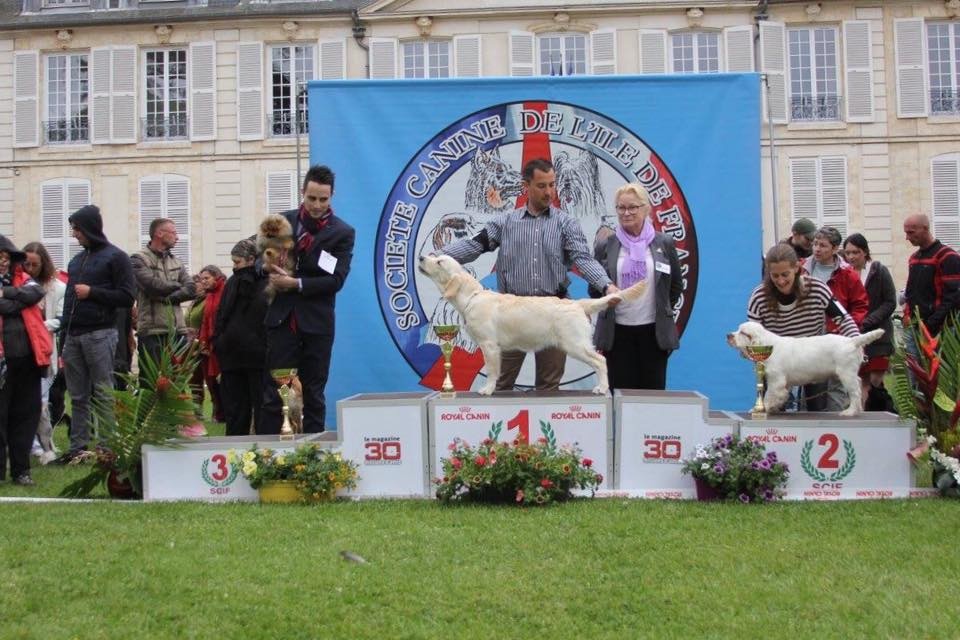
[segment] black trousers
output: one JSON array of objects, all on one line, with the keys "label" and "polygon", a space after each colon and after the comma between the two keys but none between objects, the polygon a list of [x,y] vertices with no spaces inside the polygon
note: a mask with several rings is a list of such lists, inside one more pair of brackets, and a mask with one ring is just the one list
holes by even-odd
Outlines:
[{"label": "black trousers", "polygon": [[7,359],[7,380],[0,391],[0,479],[5,479],[8,455],[10,463],[11,478],[16,478],[30,471],[30,450],[36,434],[41,412],[41,370],[35,363],[32,357]]},{"label": "black trousers", "polygon": [[[325,413],[326,409],[324,391],[328,376],[334,336],[330,334],[316,334],[293,330],[286,322],[279,327],[267,330],[267,375],[271,369],[296,367],[303,390],[303,433],[318,433],[325,431]],[[282,423],[282,406],[274,384],[273,399],[265,390],[261,419],[265,433],[278,433]]]},{"label": "black trousers", "polygon": [[612,349],[605,354],[607,359],[609,384],[611,389],[632,389],[663,390],[666,386],[666,371],[669,352],[660,349],[656,339],[654,324],[632,326],[616,324]]},{"label": "black trousers", "polygon": [[222,371],[220,379],[220,394],[222,399],[226,426],[224,435],[231,436],[249,435],[252,420],[256,434],[262,434],[261,414],[264,380],[264,369],[240,369],[229,371]]}]

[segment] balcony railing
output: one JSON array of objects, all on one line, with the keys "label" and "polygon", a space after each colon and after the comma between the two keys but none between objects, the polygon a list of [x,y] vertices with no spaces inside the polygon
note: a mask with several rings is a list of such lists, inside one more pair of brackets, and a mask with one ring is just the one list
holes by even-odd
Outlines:
[{"label": "balcony railing", "polygon": [[931,113],[935,115],[943,115],[960,114],[960,96],[951,88],[943,88],[939,89],[931,89],[930,93],[931,99]]},{"label": "balcony railing", "polygon": [[145,140],[181,140],[189,138],[189,123],[187,113],[180,113],[168,117],[156,116],[151,116],[141,119],[142,137]]},{"label": "balcony railing", "polygon": [[[296,135],[297,123],[294,122],[294,113],[291,111],[283,111],[281,112],[275,112],[267,116],[267,124],[269,133],[273,137],[277,137],[292,136]],[[302,135],[308,133],[307,113],[307,109],[301,109],[299,115],[299,131]]]},{"label": "balcony railing", "polygon": [[77,116],[68,119],[45,121],[42,124],[45,144],[66,144],[86,143],[90,142],[88,116]]},{"label": "balcony railing", "polygon": [[841,112],[842,100],[840,96],[835,95],[813,96],[791,96],[791,121],[841,121]]}]

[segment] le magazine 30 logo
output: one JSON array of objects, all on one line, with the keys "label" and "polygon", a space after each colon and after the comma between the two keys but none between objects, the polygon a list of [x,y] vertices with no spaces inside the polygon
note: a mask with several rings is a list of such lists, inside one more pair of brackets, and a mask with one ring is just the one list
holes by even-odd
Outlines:
[{"label": "le magazine 30 logo", "polygon": [[[476,235],[491,218],[526,204],[520,171],[524,163],[535,158],[551,159],[555,166],[559,207],[579,221],[590,247],[615,228],[614,195],[617,188],[628,182],[640,182],[650,194],[654,228],[675,238],[685,288],[677,307],[677,325],[682,333],[692,309],[698,281],[698,252],[694,221],[680,186],[662,159],[640,137],[617,122],[585,107],[565,103],[526,101],[495,105],[468,115],[437,133],[414,155],[395,182],[382,209],[376,239],[374,271],[379,304],[392,339],[425,387],[439,389],[444,374],[438,338],[431,327],[442,324],[462,324],[458,313],[440,295],[434,284],[416,270],[418,258],[457,240]],[[467,389],[481,385],[485,376],[482,354],[467,332],[461,331],[454,340],[453,377],[456,388]],[[487,253],[465,267],[489,288],[495,289],[496,252]],[[591,368],[577,361],[568,360],[563,385],[571,385],[591,375]],[[517,384],[533,384],[532,358],[528,358]],[[575,297],[586,295],[584,286],[573,286]]]}]

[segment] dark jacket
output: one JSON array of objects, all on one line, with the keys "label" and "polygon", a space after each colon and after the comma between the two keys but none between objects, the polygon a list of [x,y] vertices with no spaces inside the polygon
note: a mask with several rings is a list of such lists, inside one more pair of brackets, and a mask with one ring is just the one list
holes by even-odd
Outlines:
[{"label": "dark jacket", "polygon": [[213,346],[222,371],[227,371],[264,368],[266,356],[266,332],[264,321],[267,309],[267,301],[264,290],[268,281],[266,277],[258,276],[256,268],[251,266],[235,270],[232,276],[227,280],[217,313],[215,335]]},{"label": "dark jacket", "polygon": [[869,310],[861,325],[862,332],[867,332],[879,328],[884,329],[884,334],[880,339],[865,347],[864,351],[868,358],[891,355],[893,351],[893,332],[892,315],[896,307],[897,292],[890,272],[884,265],[877,261],[872,261],[866,278],[865,287],[869,300]]},{"label": "dark jacket", "polygon": [[[328,335],[334,334],[334,315],[335,297],[344,284],[350,269],[354,245],[355,233],[353,228],[335,215],[331,215],[329,221],[315,236],[310,252],[305,254],[296,249],[296,262],[293,276],[302,279],[302,291],[279,292],[267,309],[266,326],[271,329],[280,326],[293,312],[299,332]],[[330,254],[337,260],[333,274],[324,271],[317,265],[323,250]],[[300,230],[297,210],[291,210],[284,213],[291,225],[295,240]]]},{"label": "dark jacket", "polygon": [[[64,304],[64,319],[62,323],[68,334],[74,335],[116,326],[116,308],[128,308],[133,305],[136,289],[131,263],[126,253],[108,242],[102,231],[102,219],[97,207],[88,204],[69,217],[69,222],[83,232],[89,244],[71,260],[68,266],[68,281]],[[90,296],[84,300],[76,298],[75,289],[76,284],[90,285]]]},{"label": "dark jacket", "polygon": [[910,320],[917,313],[933,335],[938,334],[952,312],[960,310],[960,254],[936,239],[928,248],[918,250],[910,256],[908,263],[908,275],[905,292],[906,305],[905,320]]},{"label": "dark jacket", "polygon": [[45,292],[41,286],[32,280],[21,286],[13,286],[13,273],[25,258],[25,254],[18,249],[6,236],[0,235],[0,251],[6,251],[10,256],[9,272],[0,279],[2,286],[2,297],[0,297],[0,315],[2,315],[3,329],[1,335],[4,357],[8,359],[25,358],[34,355],[22,314],[24,310],[37,304],[43,299]]},{"label": "dark jacket", "polygon": [[[679,348],[679,338],[674,315],[674,306],[678,301],[683,290],[683,279],[678,256],[673,238],[663,233],[656,233],[650,247],[654,260],[655,332],[658,345],[662,350],[671,351]],[[595,247],[595,257],[605,269],[612,281],[617,282],[617,266],[621,245],[615,234]],[[602,351],[608,351],[612,348],[615,325],[615,308],[609,308],[598,314],[594,338],[595,345]],[[657,268],[658,264],[669,264],[670,273],[668,274]],[[598,297],[604,293],[592,288],[590,292],[591,296]]]}]

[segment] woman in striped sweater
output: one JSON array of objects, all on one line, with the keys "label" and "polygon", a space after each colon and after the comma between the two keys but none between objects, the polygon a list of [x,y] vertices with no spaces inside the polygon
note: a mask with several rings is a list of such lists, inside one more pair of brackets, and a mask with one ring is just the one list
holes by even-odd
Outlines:
[{"label": "woman in striped sweater", "polygon": [[[748,319],[760,323],[767,329],[781,336],[798,337],[809,337],[825,334],[826,318],[832,319],[839,328],[839,333],[850,337],[860,335],[856,324],[840,303],[836,301],[827,285],[801,272],[797,254],[791,246],[781,243],[770,249],[765,256],[765,273],[763,283],[754,289],[749,300],[747,312]],[[805,385],[803,393],[807,411],[822,411],[826,409],[825,383]]]}]

